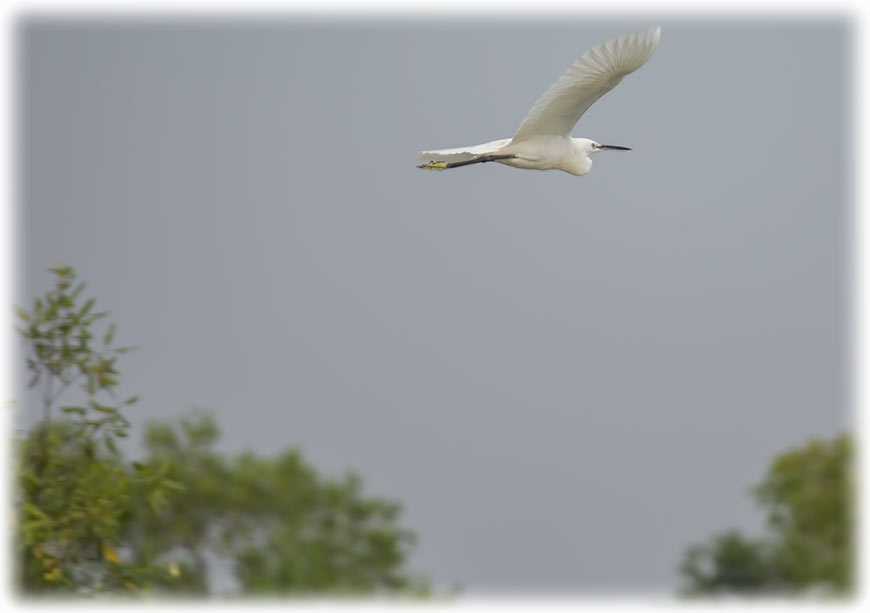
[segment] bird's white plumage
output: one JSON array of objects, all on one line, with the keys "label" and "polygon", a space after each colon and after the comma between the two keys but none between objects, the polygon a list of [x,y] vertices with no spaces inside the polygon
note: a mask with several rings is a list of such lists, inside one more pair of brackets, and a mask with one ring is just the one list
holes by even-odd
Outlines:
[{"label": "bird's white plumage", "polygon": [[585,53],[570,66],[563,74],[535,103],[519,127],[513,140],[518,141],[540,134],[568,136],[579,119],[599,98],[612,89],[627,75],[644,65],[650,58],[659,44],[661,29],[657,27],[644,32],[637,32],[602,43]]},{"label": "bird's white plumage", "polygon": [[465,147],[420,152],[417,158],[424,159],[437,159],[443,161],[447,161],[454,162],[470,160],[477,156],[494,152],[501,148],[509,143],[511,138],[497,140],[483,144]]},{"label": "bird's white plumage", "polygon": [[419,158],[430,161],[419,168],[437,170],[491,161],[523,169],[559,169],[575,175],[587,174],[591,167],[590,154],[609,149],[628,149],[620,146],[602,145],[587,138],[572,138],[569,134],[579,119],[599,98],[612,89],[627,75],[644,65],[654,53],[660,41],[661,29],[657,27],[610,40],[589,50],[573,63],[562,75],[534,104],[512,138],[466,147],[425,151],[418,154]]}]

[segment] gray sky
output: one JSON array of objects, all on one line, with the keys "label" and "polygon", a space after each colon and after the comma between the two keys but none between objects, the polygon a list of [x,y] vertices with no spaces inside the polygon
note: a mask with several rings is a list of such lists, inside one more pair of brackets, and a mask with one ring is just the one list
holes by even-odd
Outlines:
[{"label": "gray sky", "polygon": [[[143,394],[132,421],[183,416],[192,406],[212,409],[224,429],[222,450],[273,453],[294,444],[323,471],[359,470],[369,491],[404,503],[404,523],[421,537],[414,565],[441,585],[460,584],[468,594],[673,592],[683,549],[725,528],[759,529],[761,517],[746,494],[776,454],[813,436],[829,436],[850,425],[847,389],[851,154],[850,27],[837,20],[605,19],[576,16],[561,20],[294,20],[193,22],[29,21],[20,30],[20,302],[49,288],[48,265],[70,263],[119,325],[118,341],[141,348],[121,361],[125,392]],[[539,94],[581,53],[598,42],[655,24],[663,27],[661,46],[650,62],[598,102],[581,120],[573,134],[634,148],[630,153],[601,153],[586,177],[485,165],[437,173],[415,169],[415,151],[509,138]]]}]

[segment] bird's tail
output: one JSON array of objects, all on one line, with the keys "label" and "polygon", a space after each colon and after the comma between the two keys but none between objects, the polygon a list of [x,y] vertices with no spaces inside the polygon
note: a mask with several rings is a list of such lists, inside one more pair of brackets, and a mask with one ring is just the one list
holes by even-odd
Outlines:
[{"label": "bird's tail", "polygon": [[441,170],[450,167],[457,163],[466,162],[470,162],[482,156],[493,154],[501,148],[509,143],[511,139],[503,139],[483,144],[465,147],[419,152],[417,158],[428,162],[417,167],[426,169]]}]

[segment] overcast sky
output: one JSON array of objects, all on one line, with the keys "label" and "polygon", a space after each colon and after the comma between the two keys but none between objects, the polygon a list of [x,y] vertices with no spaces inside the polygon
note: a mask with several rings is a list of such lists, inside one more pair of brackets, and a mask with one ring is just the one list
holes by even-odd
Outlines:
[{"label": "overcast sky", "polygon": [[[119,325],[118,342],[140,347],[122,360],[123,392],[143,394],[132,421],[181,418],[194,406],[212,410],[223,428],[222,450],[270,454],[295,445],[323,472],[359,471],[369,493],[402,501],[404,523],[421,537],[413,565],[441,586],[459,584],[467,594],[673,593],[684,548],[726,528],[760,529],[761,515],[746,494],[776,454],[815,436],[829,437],[851,424],[848,392],[851,180],[851,28],[845,19],[610,19],[577,15],[558,20],[227,20],[218,22],[25,20],[19,30],[20,178],[18,294],[21,303],[49,288],[48,265],[70,263]],[[486,164],[437,173],[415,169],[417,150],[468,145],[511,136],[533,102],[582,52],[606,39],[661,24],[662,44],[649,63],[600,100],[581,120],[573,134],[634,149],[596,155],[591,174],[582,177]]]}]

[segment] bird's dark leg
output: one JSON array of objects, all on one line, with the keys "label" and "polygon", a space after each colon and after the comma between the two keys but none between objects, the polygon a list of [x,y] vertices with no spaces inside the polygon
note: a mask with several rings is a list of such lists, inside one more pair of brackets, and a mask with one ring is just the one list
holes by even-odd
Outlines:
[{"label": "bird's dark leg", "polygon": [[493,154],[489,155],[485,155],[459,162],[431,162],[417,166],[418,168],[434,170],[442,170],[450,168],[454,168],[468,165],[515,158],[516,154]]}]

